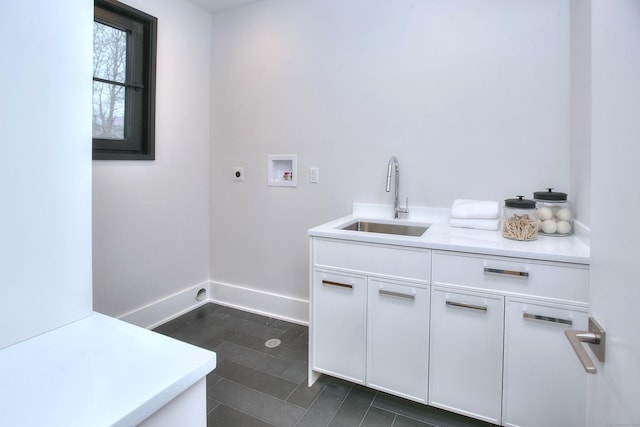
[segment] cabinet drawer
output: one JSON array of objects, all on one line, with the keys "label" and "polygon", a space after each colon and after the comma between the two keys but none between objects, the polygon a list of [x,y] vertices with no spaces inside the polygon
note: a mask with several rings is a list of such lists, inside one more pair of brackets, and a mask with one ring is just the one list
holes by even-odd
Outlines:
[{"label": "cabinet drawer", "polygon": [[428,284],[430,273],[430,250],[415,249],[369,244],[355,243],[321,239],[314,239],[314,256],[313,261],[316,267],[336,268],[403,279],[417,280]]},{"label": "cabinet drawer", "polygon": [[521,259],[485,256],[470,255],[455,253],[433,252],[433,285],[455,285],[515,294],[562,300],[575,303],[588,304],[588,286],[589,274],[588,267],[575,264],[555,263]]}]

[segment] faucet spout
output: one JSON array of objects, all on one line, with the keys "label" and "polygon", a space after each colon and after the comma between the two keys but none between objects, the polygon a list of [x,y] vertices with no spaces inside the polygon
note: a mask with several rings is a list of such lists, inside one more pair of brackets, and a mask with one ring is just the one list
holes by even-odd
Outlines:
[{"label": "faucet spout", "polygon": [[389,160],[387,170],[386,188],[385,189],[386,192],[390,192],[390,188],[392,172],[395,171],[394,202],[394,219],[398,219],[401,214],[408,214],[408,197],[407,200],[407,205],[403,208],[399,207],[399,162],[396,156],[392,156]]},{"label": "faucet spout", "polygon": [[386,188],[386,192],[390,192],[390,188],[392,172],[395,165],[396,179],[396,193],[397,191],[398,180],[397,180],[399,168],[399,163],[397,157],[393,156],[389,159],[387,171]]}]

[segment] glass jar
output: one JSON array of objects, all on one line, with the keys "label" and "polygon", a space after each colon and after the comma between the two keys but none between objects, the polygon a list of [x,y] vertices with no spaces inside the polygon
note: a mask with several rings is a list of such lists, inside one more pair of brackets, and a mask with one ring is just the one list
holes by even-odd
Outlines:
[{"label": "glass jar", "polygon": [[552,188],[547,188],[547,191],[541,191],[533,193],[538,211],[539,225],[539,232],[544,235],[559,236],[567,236],[573,233],[573,209],[571,204],[567,199],[567,194],[560,192],[554,192]]},{"label": "glass jar", "polygon": [[516,199],[506,199],[503,210],[502,233],[503,237],[514,240],[527,241],[536,240],[538,232],[538,216],[535,201],[522,198],[525,196],[516,196]]}]

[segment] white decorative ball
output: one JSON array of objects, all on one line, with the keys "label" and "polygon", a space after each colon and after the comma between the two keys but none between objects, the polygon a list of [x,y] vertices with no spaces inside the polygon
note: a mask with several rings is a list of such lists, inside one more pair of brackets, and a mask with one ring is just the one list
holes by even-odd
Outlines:
[{"label": "white decorative ball", "polygon": [[571,232],[571,224],[569,221],[561,220],[563,221],[558,221],[557,226],[557,232],[561,234],[567,234]]},{"label": "white decorative ball", "polygon": [[556,214],[556,216],[559,220],[566,221],[570,221],[572,218],[572,213],[570,209],[568,208],[560,208]]},{"label": "white decorative ball", "polygon": [[551,219],[549,219],[542,222],[542,230],[544,233],[551,234],[555,233],[557,230],[557,225],[555,221]]},{"label": "white decorative ball", "polygon": [[553,218],[553,212],[551,208],[546,207],[542,207],[538,209],[538,215],[541,221],[550,220]]}]

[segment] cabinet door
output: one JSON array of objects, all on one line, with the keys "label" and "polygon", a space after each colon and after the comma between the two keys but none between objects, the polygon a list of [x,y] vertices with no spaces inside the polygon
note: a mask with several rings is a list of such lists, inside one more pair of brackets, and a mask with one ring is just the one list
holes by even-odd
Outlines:
[{"label": "cabinet door", "polygon": [[501,417],[503,343],[504,303],[502,296],[457,291],[433,287],[432,291],[431,310],[431,331],[429,383],[429,403],[434,406],[494,423],[500,425]]},{"label": "cabinet door", "polygon": [[365,336],[366,278],[361,276],[315,271],[314,276],[312,303],[313,316],[312,323],[312,362],[314,370],[346,379],[353,382],[364,384],[365,362]]},{"label": "cabinet door", "polygon": [[550,427],[585,426],[586,400],[586,374],[579,363],[564,334],[566,328],[586,330],[588,325],[588,314],[582,310],[555,305],[536,303],[507,299],[505,346],[504,396],[504,415],[505,425],[514,426],[545,426]]},{"label": "cabinet door", "polygon": [[367,342],[367,382],[368,386],[421,402],[426,403],[428,366],[429,328],[429,294],[428,289],[387,281],[369,278]]}]

